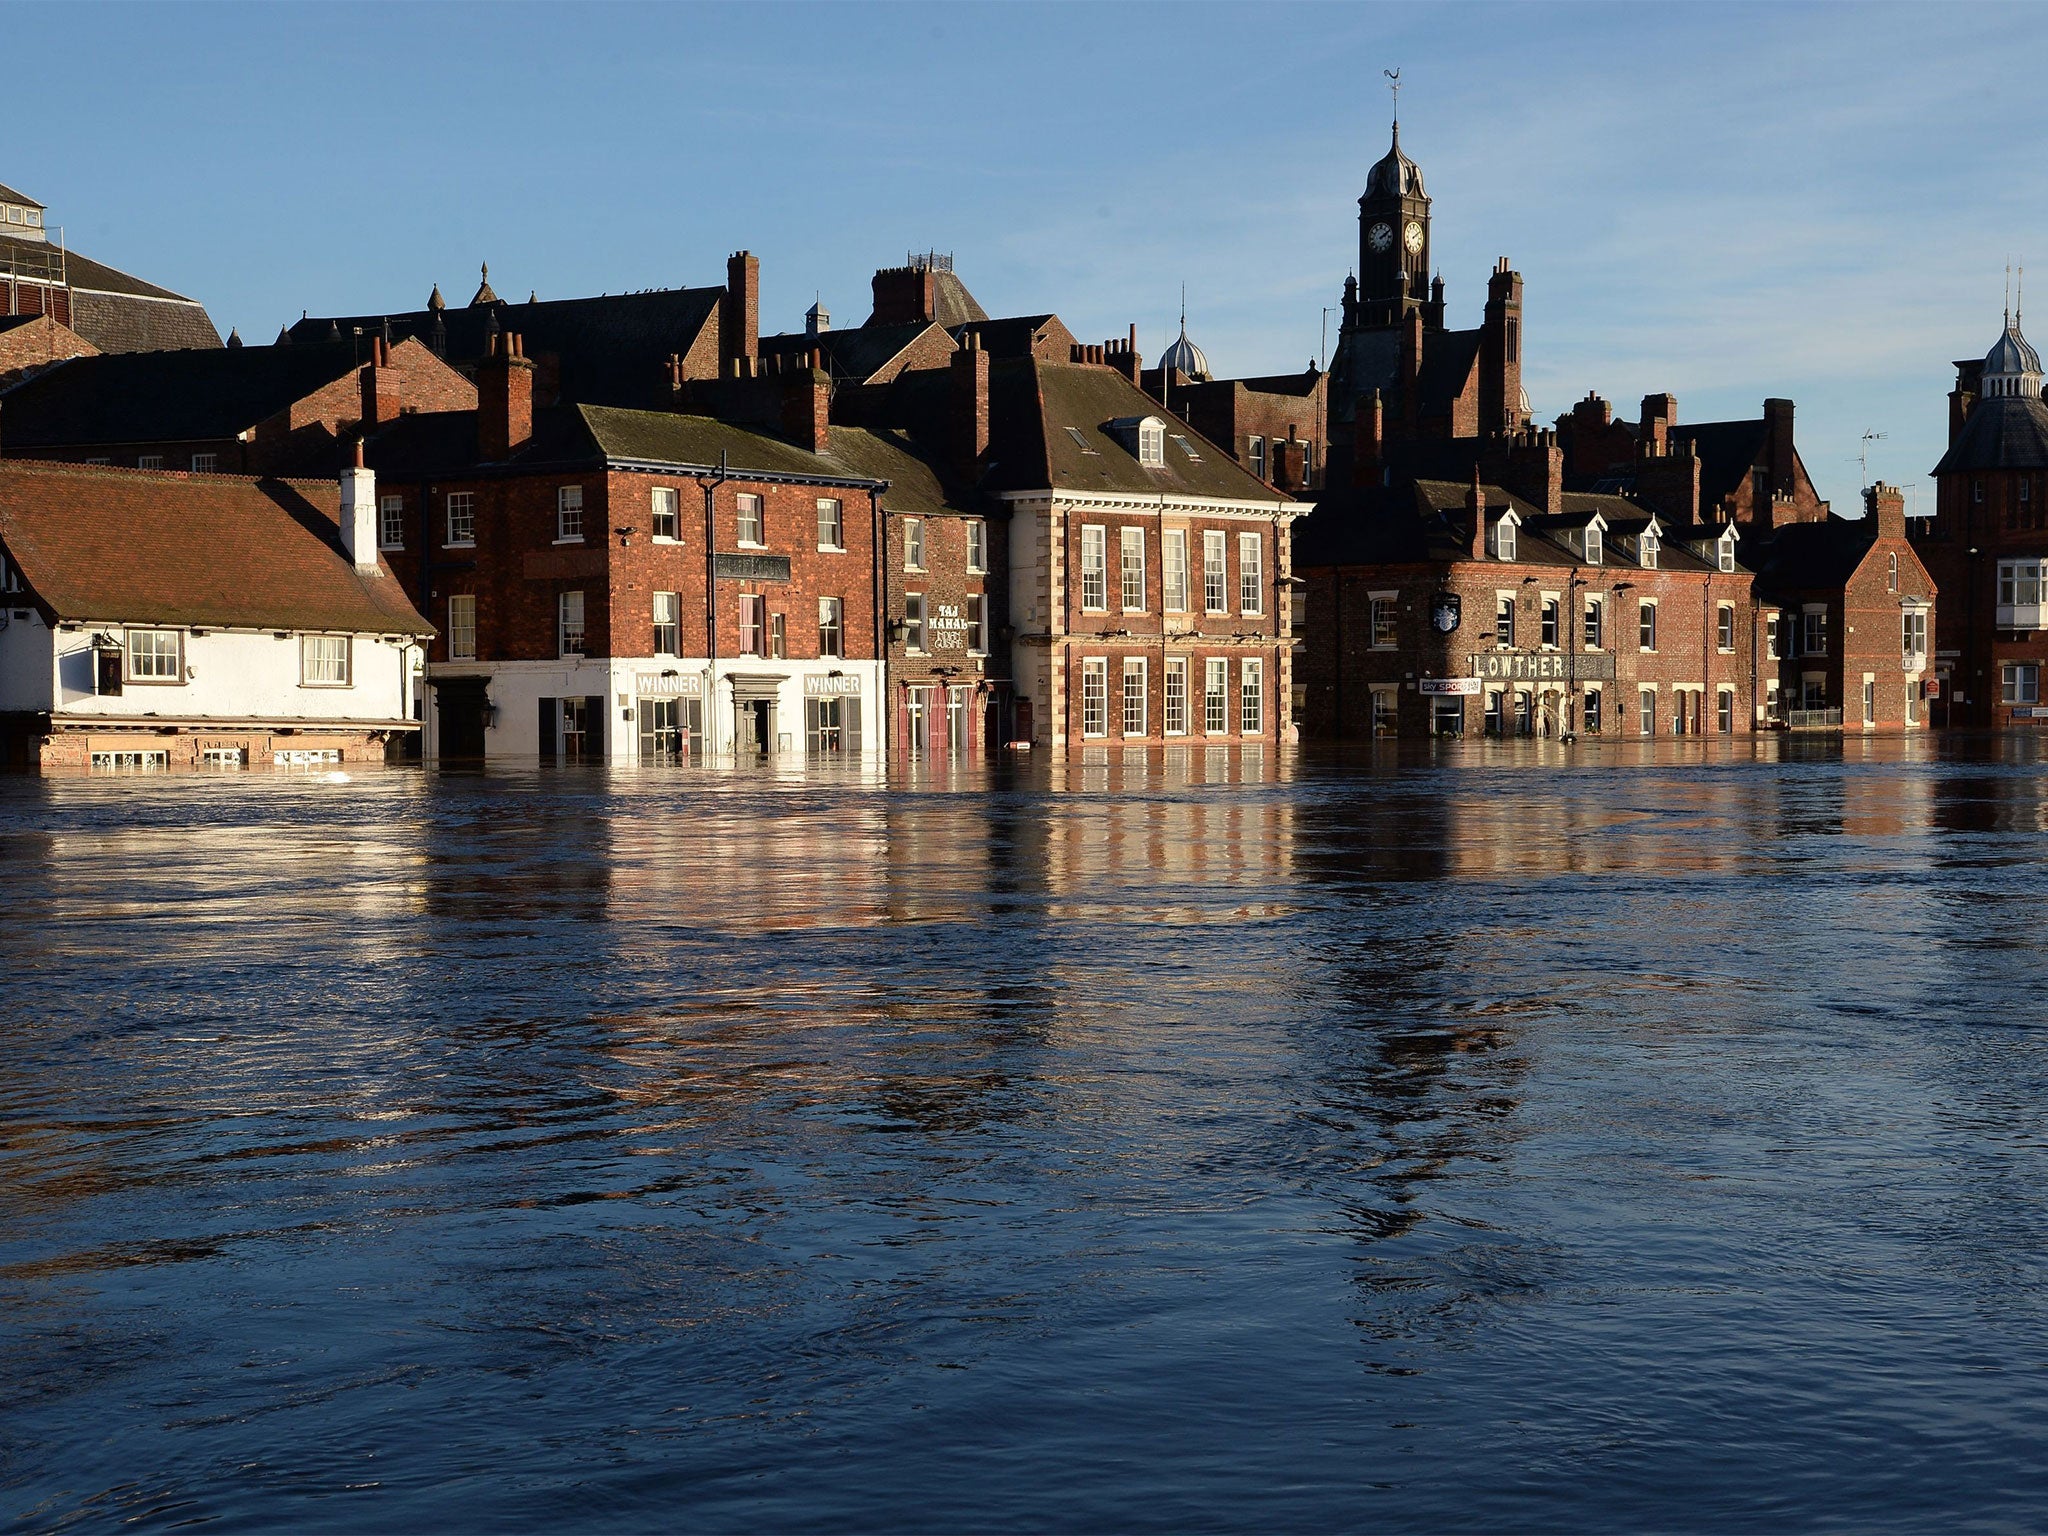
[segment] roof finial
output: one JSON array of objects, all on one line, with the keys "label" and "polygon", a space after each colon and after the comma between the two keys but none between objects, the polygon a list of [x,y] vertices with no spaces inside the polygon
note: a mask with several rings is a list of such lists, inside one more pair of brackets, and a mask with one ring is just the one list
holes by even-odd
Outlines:
[{"label": "roof finial", "polygon": [[1401,70],[1398,68],[1383,70],[1383,75],[1389,80],[1393,103],[1393,132],[1395,143],[1398,144],[1398,98]]},{"label": "roof finial", "polygon": [[2009,258],[2005,268],[2005,290],[2003,312],[2003,322],[2009,328],[2012,317],[2012,264]]},{"label": "roof finial", "polygon": [[2016,329],[2020,328],[2023,296],[2024,266],[2022,262],[2017,268],[2014,292],[2013,323]]},{"label": "roof finial", "polygon": [[1180,334],[1182,339],[1186,339],[1186,286],[1184,280],[1182,284],[1180,315]]}]

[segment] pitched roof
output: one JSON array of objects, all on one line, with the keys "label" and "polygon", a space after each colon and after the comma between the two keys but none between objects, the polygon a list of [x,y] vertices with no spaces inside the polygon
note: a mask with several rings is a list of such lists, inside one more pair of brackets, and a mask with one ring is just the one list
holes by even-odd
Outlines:
[{"label": "pitched roof", "polygon": [[326,341],[332,328],[346,338],[354,329],[378,333],[388,321],[395,342],[411,336],[432,344],[437,315],[445,329],[444,355],[453,364],[481,359],[487,349],[486,337],[493,319],[500,331],[521,333],[529,358],[551,353],[560,359],[561,400],[618,405],[649,405],[667,393],[666,359],[673,353],[687,353],[716,314],[724,288],[672,289],[575,299],[520,303],[486,302],[464,308],[341,317],[306,317],[286,328],[292,344]]},{"label": "pitched roof", "polygon": [[44,209],[45,205],[23,193],[19,192],[4,184],[0,184],[0,200],[29,206],[39,209]]},{"label": "pitched roof", "polygon": [[57,621],[120,622],[420,635],[434,632],[407,600],[398,581],[381,562],[376,574],[359,573],[340,548],[337,483],[178,474],[0,460],[0,539],[45,615]]},{"label": "pitched roof", "polygon": [[[991,363],[991,486],[1006,490],[1060,489],[1069,491],[1150,494],[1166,493],[1269,505],[1293,501],[1240,467],[1229,453],[1170,415],[1120,373],[1106,366],[1047,362],[1027,357],[994,359]],[[1164,419],[1168,438],[1162,467],[1142,466],[1110,424],[1148,416]],[[1199,457],[1192,457],[1173,438],[1183,438]]]},{"label": "pitched roof", "polygon": [[2030,396],[1999,396],[1979,400],[1970,411],[1960,432],[1931,473],[1938,475],[1988,469],[2033,468],[2048,466],[2048,402]]},{"label": "pitched roof", "polygon": [[1700,499],[1703,506],[1717,504],[1739,487],[1757,465],[1766,461],[1768,422],[1763,418],[1756,419],[1671,426],[1669,433],[1671,443],[1691,443],[1700,461]]},{"label": "pitched roof", "polygon": [[970,334],[979,340],[981,348],[993,357],[1030,355],[1035,345],[1049,333],[1050,326],[1058,326],[1060,332],[1068,337],[1068,345],[1072,344],[1071,334],[1054,313],[1028,316],[985,318],[948,327],[949,333],[957,343],[963,343]]},{"label": "pitched roof", "polygon": [[990,318],[950,267],[933,271],[933,320],[949,329],[972,322],[984,321]]},{"label": "pitched roof", "polygon": [[203,307],[196,301],[46,241],[20,239],[0,233],[0,271],[10,270],[46,281],[67,283],[71,290],[71,327],[105,353],[172,347],[219,347],[220,337]]},{"label": "pitched roof", "polygon": [[1786,591],[1840,587],[1851,577],[1877,540],[1876,518],[1847,519],[1831,513],[1825,520],[1787,524],[1775,530],[1757,549],[1744,551],[1758,571],[1758,590],[1766,596]]},{"label": "pitched roof", "polygon": [[888,482],[885,504],[903,510],[943,510],[956,504],[940,472],[904,433],[832,424],[824,453],[814,454],[762,430],[705,416],[584,405],[571,408],[597,448],[609,458],[712,468],[724,464],[731,475],[743,477],[748,473],[825,481]]},{"label": "pitched roof", "polygon": [[161,442],[232,437],[354,371],[358,363],[353,342],[323,344],[126,353],[73,359],[41,372],[0,395],[0,448],[13,453],[22,448],[124,442]]},{"label": "pitched roof", "polygon": [[801,332],[759,338],[758,349],[761,356],[799,356],[813,349],[820,351],[833,378],[863,383],[875,378],[928,331],[936,328],[933,322],[914,322],[885,326],[867,326],[823,333],[815,337]]}]

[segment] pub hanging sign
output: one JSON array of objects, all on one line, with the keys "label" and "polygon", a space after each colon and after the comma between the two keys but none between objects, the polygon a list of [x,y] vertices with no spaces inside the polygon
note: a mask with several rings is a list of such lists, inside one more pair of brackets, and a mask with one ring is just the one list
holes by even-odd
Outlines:
[{"label": "pub hanging sign", "polygon": [[1456,631],[1460,624],[1462,613],[1462,599],[1460,594],[1448,591],[1437,594],[1432,603],[1431,612],[1433,625],[1439,633],[1448,634]]}]

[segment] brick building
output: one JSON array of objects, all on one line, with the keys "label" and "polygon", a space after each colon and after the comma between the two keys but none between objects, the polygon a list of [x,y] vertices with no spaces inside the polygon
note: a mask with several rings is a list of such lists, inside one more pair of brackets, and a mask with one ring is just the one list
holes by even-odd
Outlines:
[{"label": "brick building", "polygon": [[374,761],[416,730],[409,706],[424,639],[430,632],[375,549],[372,508],[355,473],[315,482],[9,462],[0,464],[0,753],[10,765],[155,768]]},{"label": "brick building", "polygon": [[2013,315],[1986,358],[1959,361],[1949,409],[1949,446],[1933,472],[1937,483],[1935,517],[1915,522],[1913,542],[1946,596],[1945,643],[1936,663],[1936,718],[1943,725],[2029,727],[2048,719],[2041,683],[2048,664],[2048,502],[2048,403],[2043,403],[2041,362]]},{"label": "brick building", "polygon": [[1180,333],[1155,368],[1145,370],[1140,381],[1150,395],[1212,442],[1227,449],[1240,465],[1265,483],[1301,498],[1313,492],[1324,460],[1326,437],[1327,378],[1312,361],[1302,374],[1218,380],[1211,375],[1206,354],[1188,338],[1184,313]]},{"label": "brick building", "polygon": [[1880,484],[1867,491],[1865,516],[1791,523],[1756,544],[1758,598],[1774,613],[1767,651],[1777,662],[1771,687],[1788,725],[1845,729],[1918,729],[1929,724],[1929,672],[1934,634],[1935,582],[1907,537],[1903,495],[1896,487]]},{"label": "brick building", "polygon": [[42,370],[74,357],[98,355],[98,349],[49,315],[0,316],[0,392]]},{"label": "brick building", "polygon": [[51,239],[46,206],[8,187],[0,185],[0,318],[29,315],[50,317],[82,337],[95,350],[106,353],[221,347],[221,338],[203,307],[196,301],[82,256]]},{"label": "brick building", "polygon": [[[724,395],[728,417],[576,404],[534,408],[534,369],[515,333],[478,364],[478,409],[404,416],[369,437],[386,557],[442,630],[428,667],[427,751],[438,756],[606,757],[612,760],[877,753],[896,724],[884,687],[885,522],[900,531],[907,519],[958,520],[945,478],[905,435],[832,422],[830,377],[813,365],[745,374]],[[778,412],[774,427],[757,418],[764,404]],[[933,552],[954,542],[934,528]]]},{"label": "brick building", "polygon": [[1559,492],[1553,511],[1475,475],[1466,485],[1416,478],[1396,487],[1366,487],[1347,500],[1342,520],[1309,519],[1299,555],[1312,627],[1302,663],[1304,733],[1326,739],[1440,735],[1682,735],[1747,733],[1764,723],[1765,624],[1730,535],[1687,539],[1652,512],[1620,496]]},{"label": "brick building", "polygon": [[255,475],[326,476],[342,457],[341,444],[366,422],[382,423],[407,412],[474,409],[475,386],[417,341],[408,339],[392,345],[377,336],[328,343],[85,356],[57,363],[0,392],[0,455],[145,468]]}]

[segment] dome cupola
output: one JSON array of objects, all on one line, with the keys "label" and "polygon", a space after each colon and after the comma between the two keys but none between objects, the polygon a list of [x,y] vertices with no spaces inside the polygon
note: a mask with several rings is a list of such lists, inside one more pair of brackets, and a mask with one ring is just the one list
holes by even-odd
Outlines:
[{"label": "dome cupola", "polygon": [[1365,196],[1420,197],[1425,196],[1422,174],[1417,164],[1403,152],[1399,143],[1397,119],[1393,126],[1392,144],[1387,154],[1371,168],[1366,179]]},{"label": "dome cupola", "polygon": [[1186,328],[1185,290],[1183,293],[1179,337],[1161,356],[1160,367],[1168,374],[1177,372],[1197,382],[1208,382],[1212,377],[1205,353],[1189,339]]},{"label": "dome cupola", "polygon": [[1982,376],[1982,396],[1986,398],[2018,396],[2040,398],[2043,392],[2043,374],[2039,354],[2023,335],[2017,313],[2007,317],[2003,333],[1984,358]]}]

